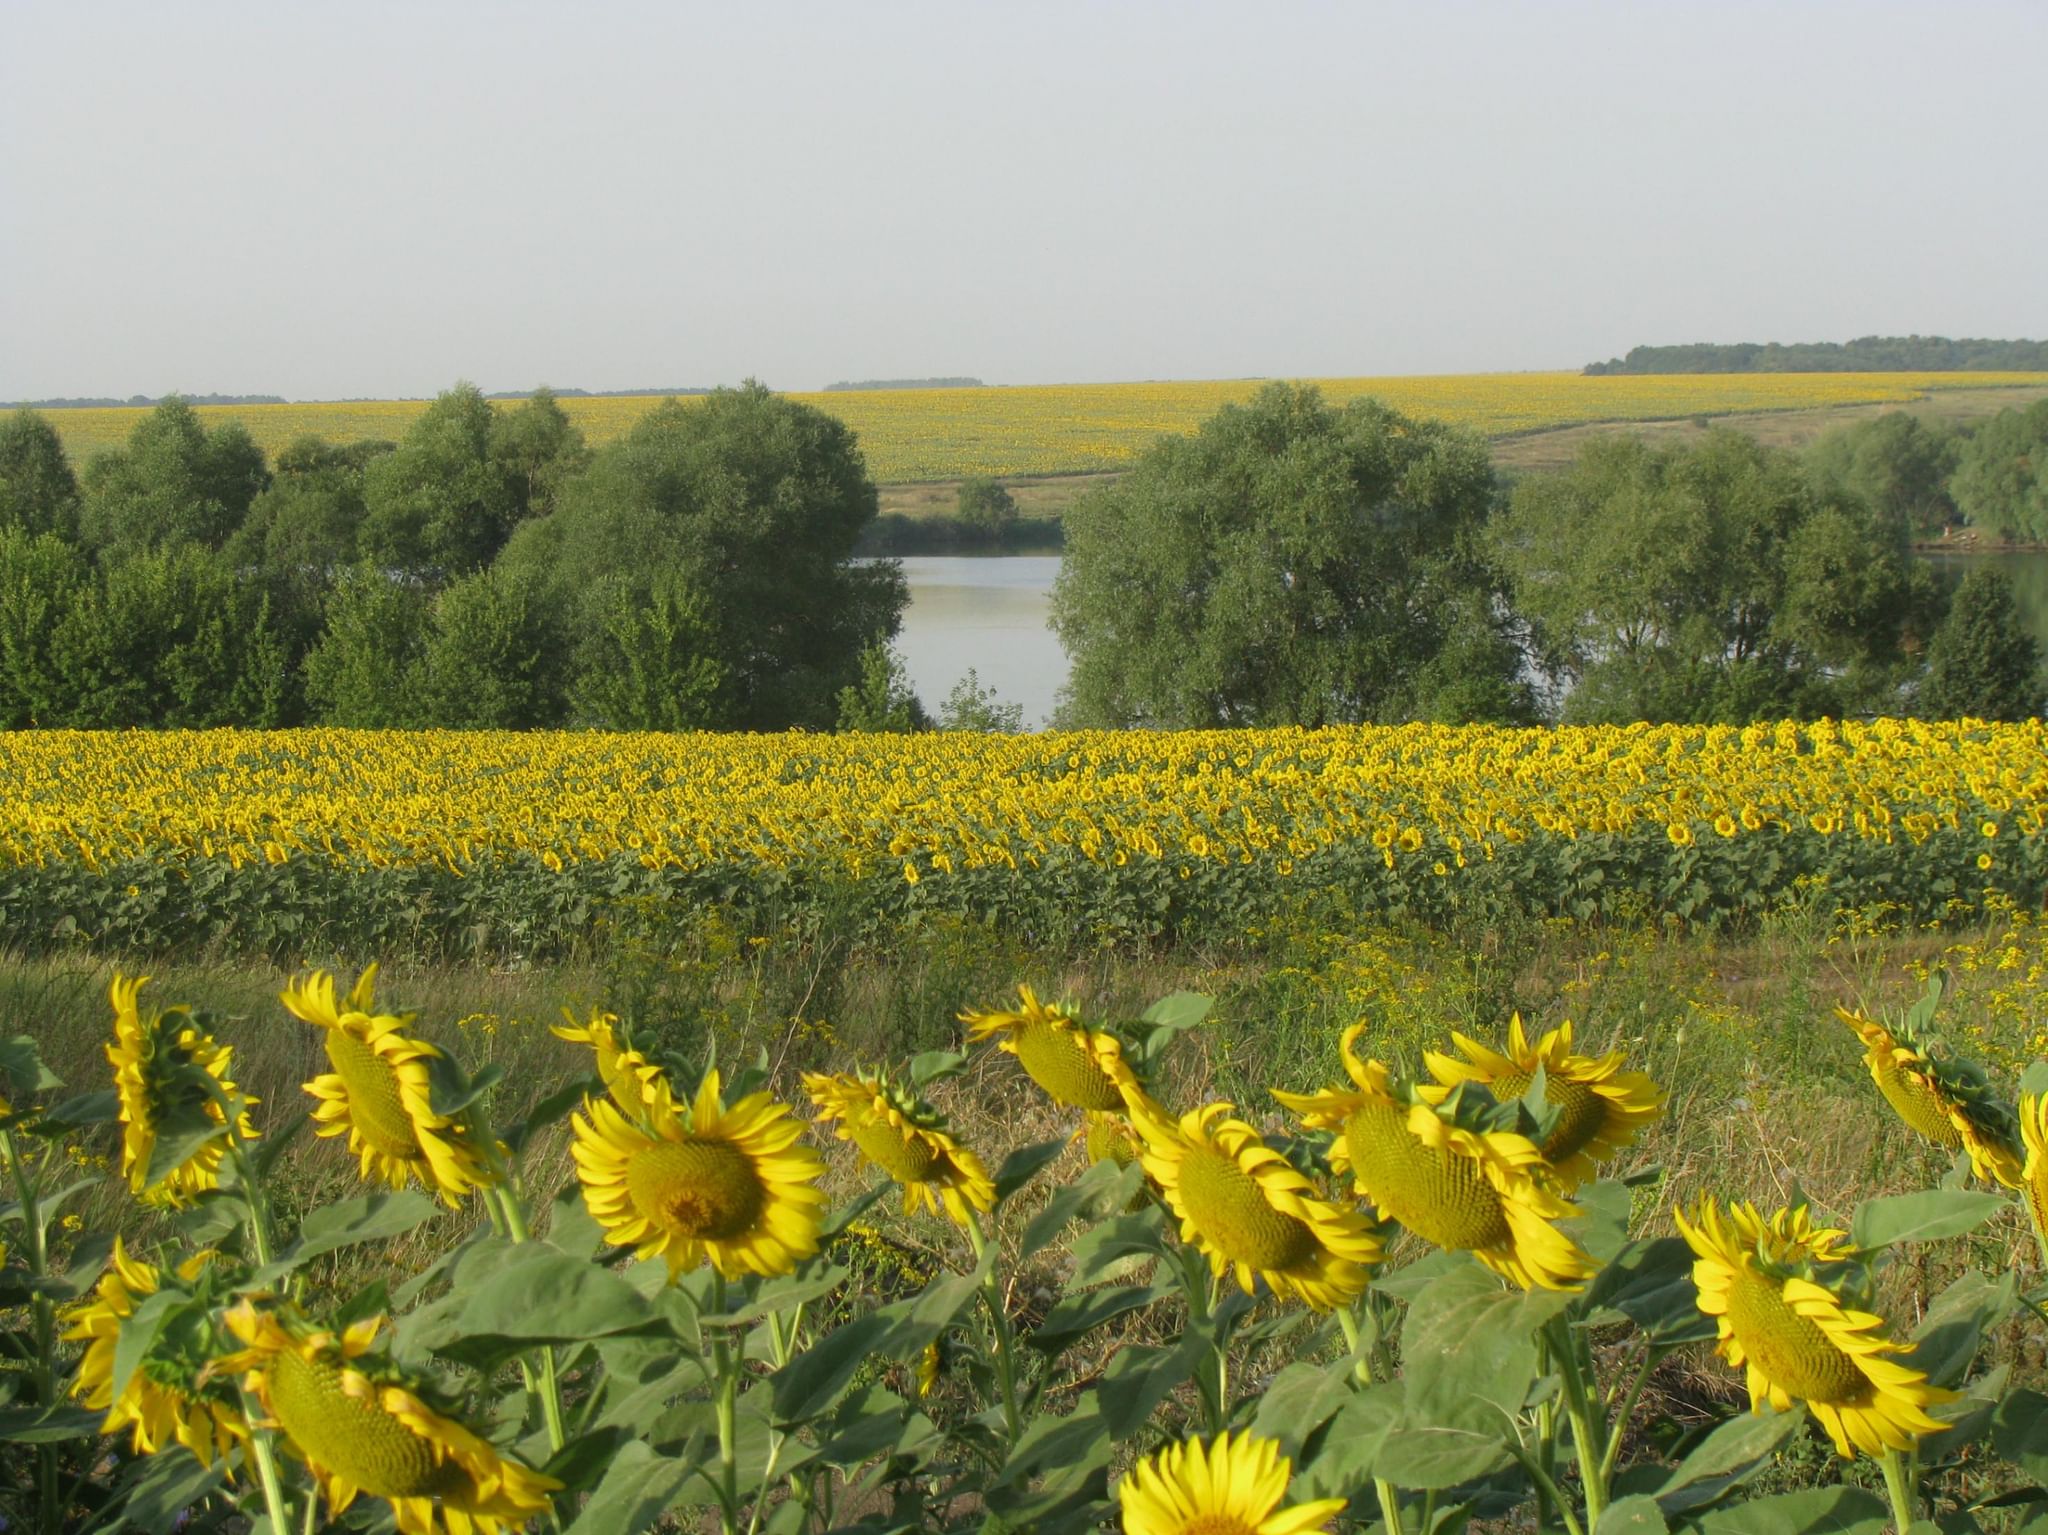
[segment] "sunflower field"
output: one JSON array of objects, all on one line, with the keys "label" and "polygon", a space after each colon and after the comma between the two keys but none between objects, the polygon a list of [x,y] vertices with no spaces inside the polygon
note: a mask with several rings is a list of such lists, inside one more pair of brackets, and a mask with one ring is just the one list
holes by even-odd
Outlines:
[{"label": "sunflower field", "polygon": [[[317,970],[286,985],[273,1023],[316,1042],[323,1068],[290,1101],[257,1102],[209,1013],[114,976],[100,1080],[61,1084],[26,1037],[0,1043],[0,1157],[14,1197],[0,1212],[0,1515],[8,1531],[400,1531],[412,1535],[717,1530],[721,1535],[1128,1531],[1128,1535],[1306,1535],[1313,1531],[1462,1531],[2040,1531],[2048,1490],[2048,1400],[1990,1357],[1994,1333],[2039,1356],[2048,1331],[2048,1061],[2030,1065],[2011,1092],[1941,1043],[1942,982],[1900,1015],[1846,1008],[1823,1023],[1863,1049],[1870,1094],[1951,1166],[1940,1188],[1886,1192],[1830,1212],[1791,1188],[1768,1209],[1712,1188],[1681,1202],[1643,1148],[1673,1097],[1618,1050],[1587,1052],[1570,1024],[1450,1034],[1410,1072],[1376,1056],[1363,1024],[1334,1042],[1342,1076],[1272,1087],[1262,1104],[1181,1098],[1172,1059],[1209,1025],[1210,999],[1180,991],[1115,1024],[1033,991],[959,1013],[953,1048],[886,1067],[801,1072],[663,1056],[611,1012],[567,1013],[553,1032],[582,1064],[566,1081],[516,1084],[466,1065],[412,1014],[385,1010],[373,965],[346,985]],[[1060,1132],[1035,1143],[977,1149],[937,1105],[991,1072],[1011,1118],[1030,1093]],[[279,1180],[280,1155],[304,1129],[347,1150],[348,1182],[308,1201]],[[1687,1357],[1719,1385],[1653,1426],[1639,1412],[1653,1375]],[[434,1219],[459,1222],[437,1251],[406,1244]],[[889,1235],[915,1220],[936,1236],[917,1247]],[[76,1209],[106,1209],[112,1230],[88,1230]]]},{"label": "sunflower field", "polygon": [[880,925],[942,916],[992,922],[1023,934],[1091,933],[1110,939],[1233,938],[1279,911],[1382,914],[1424,923],[1506,911],[1593,920],[1664,914],[1699,926],[1751,919],[1799,889],[1822,888],[1845,909],[1883,905],[1919,921],[1994,895],[2037,908],[2048,883],[2048,733],[2043,726],[1879,720],[1737,727],[1643,726],[1531,730],[1427,725],[1176,733],[836,735],[640,735],[450,732],[20,732],[0,735],[0,778],[16,787],[0,808],[0,928],[20,950],[87,948],[110,954],[223,948],[287,960],[375,951],[543,955],[658,924],[662,913],[713,905],[777,919],[829,907]]}]

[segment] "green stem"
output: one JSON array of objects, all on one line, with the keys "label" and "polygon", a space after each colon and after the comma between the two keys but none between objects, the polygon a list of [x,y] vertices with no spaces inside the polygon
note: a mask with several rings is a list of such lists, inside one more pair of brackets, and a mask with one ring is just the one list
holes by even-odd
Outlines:
[{"label": "green stem", "polygon": [[1891,1505],[1898,1535],[1907,1535],[1915,1520],[1916,1499],[1912,1489],[1912,1473],[1905,1457],[1900,1451],[1888,1449],[1879,1459]]},{"label": "green stem", "polygon": [[1540,1494],[1556,1509],[1568,1535],[1583,1535],[1581,1528],[1551,1475],[1533,1458],[1517,1444],[1511,1444],[1506,1447],[1537,1485]]},{"label": "green stem", "polygon": [[1604,1431],[1605,1419],[1596,1424],[1592,1408],[1592,1394],[1589,1384],[1590,1370],[1586,1368],[1576,1337],[1556,1323],[1551,1324],[1562,1333],[1552,1338],[1552,1352],[1558,1365],[1564,1389],[1566,1410],[1571,1424],[1581,1480],[1586,1530],[1595,1530],[1607,1502],[1606,1467],[1610,1463]]},{"label": "green stem", "polygon": [[[28,1240],[28,1265],[32,1276],[38,1280],[48,1277],[47,1235],[39,1208],[37,1180],[32,1180],[10,1133],[0,1129],[0,1156],[5,1158],[14,1183]],[[38,1288],[31,1305],[35,1350],[31,1368],[38,1404],[45,1412],[55,1407],[55,1304]],[[40,1444],[36,1452],[40,1528],[54,1535],[60,1530],[59,1467],[55,1445]]]},{"label": "green stem", "polygon": [[1360,1328],[1351,1308],[1347,1305],[1336,1313],[1347,1343],[1348,1350],[1355,1361],[1353,1368],[1354,1383],[1361,1385],[1369,1384],[1371,1380],[1371,1366],[1369,1357],[1359,1358]]},{"label": "green stem", "polygon": [[[1014,1447],[1022,1429],[1017,1398],[1013,1343],[1006,1307],[994,1266],[990,1264],[981,1284],[981,1297],[989,1317],[994,1336],[1007,1442]],[[987,1260],[990,1243],[977,1218],[971,1217],[966,1225],[977,1268]]]},{"label": "green stem", "polygon": [[290,1506],[281,1481],[269,1430],[253,1426],[262,1420],[257,1405],[243,1392],[244,1419],[251,1425],[250,1444],[257,1465],[259,1481],[271,1527],[275,1535],[287,1535],[292,1528],[289,1511]]},{"label": "green stem", "polygon": [[226,1150],[237,1172],[247,1216],[246,1224],[259,1268],[266,1268],[274,1261],[266,1190],[254,1159],[245,1150],[254,1141],[241,1132],[242,1105],[215,1083],[210,1089],[226,1128]]},{"label": "green stem", "polygon": [[317,1484],[308,1488],[302,1524],[301,1535],[314,1535],[319,1528],[320,1491]]},{"label": "green stem", "polygon": [[1388,1535],[1405,1535],[1398,1492],[1390,1482],[1384,1479],[1374,1478],[1374,1486]]},{"label": "green stem", "polygon": [[1655,1347],[1646,1349],[1644,1360],[1632,1379],[1619,1411],[1612,1419],[1612,1430],[1600,1462],[1600,1472],[1603,1484],[1610,1482],[1625,1433],[1636,1405],[1660,1356]]},{"label": "green stem", "polygon": [[[723,1535],[739,1535],[736,1442],[736,1404],[739,1370],[721,1323],[713,1330],[714,1369],[717,1375],[716,1418],[719,1438],[720,1470],[718,1493],[721,1506],[721,1526]],[[712,1315],[722,1318],[727,1310],[725,1277],[714,1267],[712,1273]]]},{"label": "green stem", "polygon": [[[552,1344],[540,1348],[540,1382],[536,1385],[529,1372],[526,1384],[529,1394],[539,1400],[552,1453],[559,1454],[567,1443],[555,1354]],[[521,1201],[508,1182],[501,1179],[496,1188],[486,1189],[486,1198],[501,1212],[505,1227],[512,1241],[522,1243],[531,1240],[530,1230]],[[522,1371],[529,1369],[522,1360]]]}]

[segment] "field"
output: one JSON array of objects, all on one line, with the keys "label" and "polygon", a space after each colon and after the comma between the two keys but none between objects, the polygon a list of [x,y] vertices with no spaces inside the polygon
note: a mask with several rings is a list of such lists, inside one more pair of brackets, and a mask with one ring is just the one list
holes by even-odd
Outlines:
[{"label": "field", "polygon": [[[886,484],[953,480],[971,474],[1018,476],[1082,474],[1122,469],[1161,434],[1190,432],[1223,404],[1249,397],[1263,381],[1238,380],[832,393],[796,396],[845,421],[858,433],[874,480]],[[1407,413],[1446,419],[1498,438],[1581,423],[1626,422],[1911,402],[1929,393],[2048,385],[2040,375],[1979,373],[1590,377],[1562,372],[1314,380],[1335,401],[1375,395]],[[203,417],[241,420],[269,452],[308,432],[339,441],[399,437],[424,406],[422,400],[199,408]],[[115,407],[49,412],[75,461],[121,444],[143,410]],[[619,438],[655,402],[653,397],[565,399],[562,406],[595,444]]]}]

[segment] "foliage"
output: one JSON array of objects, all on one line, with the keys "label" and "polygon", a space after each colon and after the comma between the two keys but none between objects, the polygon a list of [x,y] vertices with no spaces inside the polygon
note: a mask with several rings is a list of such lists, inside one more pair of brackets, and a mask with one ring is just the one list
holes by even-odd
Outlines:
[{"label": "foliage", "polygon": [[523,514],[519,483],[510,464],[493,452],[499,414],[472,384],[462,383],[441,394],[411,425],[395,451],[370,464],[365,479],[366,513],[360,535],[362,552],[381,568],[435,581],[451,579],[489,564]]},{"label": "foliage", "polygon": [[1919,535],[1939,534],[1956,520],[1957,511],[1947,485],[1960,454],[1957,435],[1927,426],[1915,416],[1895,411],[1831,431],[1809,446],[1804,455],[1807,470],[1825,490],[1837,491],[1869,502],[1887,524],[1903,524]]},{"label": "foliage", "polygon": [[1019,515],[1014,497],[1002,483],[988,476],[977,475],[964,478],[957,489],[955,518],[973,534],[992,542],[1000,542]]},{"label": "foliage", "polygon": [[2041,401],[2023,411],[2006,409],[1977,429],[1962,448],[1950,488],[1959,510],[1975,525],[2012,540],[2048,541],[2048,401]]},{"label": "foliage", "polygon": [[902,734],[929,728],[931,722],[909,682],[902,658],[893,648],[878,642],[861,651],[861,680],[840,690],[836,728],[841,732]]},{"label": "foliage", "polygon": [[[1127,476],[1082,498],[1066,515],[1067,551],[1052,599],[1052,622],[1074,663],[1064,715],[1076,725],[1187,728],[1387,721],[1430,711],[1416,683],[1446,651],[1446,616],[1488,589],[1470,542],[1490,510],[1494,476],[1483,441],[1437,423],[1412,421],[1372,401],[1332,409],[1315,390],[1273,384],[1244,406],[1226,407],[1191,439],[1163,439]],[[1481,649],[1475,658],[1509,667],[1507,652]]]},{"label": "foliage", "polygon": [[1550,672],[1575,684],[1564,710],[1568,720],[1743,721],[1776,715],[1881,712],[1898,704],[1909,656],[1931,628],[1940,597],[1932,574],[1911,559],[1904,520],[1865,501],[1819,494],[1790,455],[1771,452],[1738,433],[1714,432],[1695,447],[1661,451],[1625,438],[1589,443],[1570,472],[1523,481],[1489,537],[1511,580],[1515,608],[1533,627],[1536,653]]},{"label": "foliage", "polygon": [[571,712],[580,722],[606,729],[682,731],[704,729],[720,717],[724,670],[713,654],[706,604],[680,572],[662,571],[644,583],[621,576],[597,583],[586,595],[584,636],[576,653]]},{"label": "foliage", "polygon": [[346,571],[328,594],[321,634],[303,661],[307,697],[324,721],[349,728],[378,729],[402,727],[416,722],[416,706],[407,684],[424,649],[429,595],[409,582],[393,578],[371,563]]},{"label": "foliage", "polygon": [[75,695],[52,650],[53,636],[61,620],[78,605],[93,579],[84,559],[70,543],[53,532],[32,533],[20,527],[0,528],[0,728],[13,729],[62,723],[71,717]]},{"label": "foliage", "polygon": [[433,599],[421,654],[408,675],[406,689],[420,718],[453,729],[526,729],[556,723],[564,714],[568,654],[560,616],[532,576],[486,569],[453,582]]},{"label": "foliage", "polygon": [[19,529],[30,534],[51,533],[70,539],[76,532],[78,485],[58,434],[45,417],[32,410],[18,410],[0,417],[0,532]]},{"label": "foliage", "polygon": [[1844,343],[1695,344],[1633,347],[1624,358],[1588,365],[1583,371],[1589,376],[1636,374],[1801,373],[2048,370],[2048,341],[2004,340],[1913,335],[1905,337],[1866,336]]},{"label": "foliage", "polygon": [[1968,571],[1951,600],[1949,611],[1929,645],[1927,676],[1918,696],[1920,711],[1931,716],[2021,721],[2042,714],[2044,693],[2040,646],[2026,630],[2007,575],[1994,567],[1980,566]]},{"label": "foliage", "polygon": [[223,547],[270,479],[262,451],[239,421],[229,420],[210,429],[182,398],[172,395],[136,422],[123,447],[96,455],[85,472],[79,523],[80,535],[86,546],[118,556],[191,542],[214,551]]},{"label": "foliage", "polygon": [[942,704],[936,724],[940,730],[1014,734],[1023,730],[1023,707],[1021,703],[1001,703],[993,688],[981,686],[976,668],[969,667]]}]

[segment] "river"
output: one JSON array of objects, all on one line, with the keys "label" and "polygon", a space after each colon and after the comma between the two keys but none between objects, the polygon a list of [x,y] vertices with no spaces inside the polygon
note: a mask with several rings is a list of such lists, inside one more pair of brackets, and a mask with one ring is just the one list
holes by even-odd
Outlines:
[{"label": "river", "polygon": [[[901,559],[911,598],[897,644],[913,687],[933,715],[970,666],[984,689],[992,688],[1001,702],[1022,704],[1027,728],[1044,728],[1069,671],[1066,654],[1046,623],[1051,589],[1061,561],[1058,555],[1022,556],[914,556]],[[1994,559],[2010,574],[2023,618],[2048,652],[2048,553],[1929,556],[1939,569],[1957,579],[1972,565]]]}]

